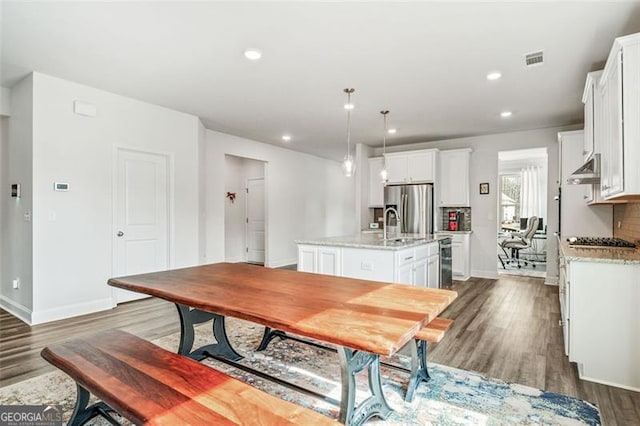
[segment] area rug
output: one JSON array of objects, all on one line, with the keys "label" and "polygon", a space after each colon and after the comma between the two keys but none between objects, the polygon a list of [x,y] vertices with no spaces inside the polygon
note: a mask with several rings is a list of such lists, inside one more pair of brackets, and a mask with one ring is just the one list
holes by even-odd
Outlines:
[{"label": "area rug", "polygon": [[[435,364],[430,364],[431,381],[420,385],[412,404],[403,400],[408,374],[390,367],[381,368],[384,393],[394,412],[387,420],[371,419],[370,424],[392,425],[599,425],[601,421],[597,407],[591,403],[567,396],[488,378],[476,373]],[[254,352],[264,328],[241,320],[227,319],[227,328],[230,340],[238,351],[246,357],[240,363],[271,375],[320,392],[336,400],[340,400],[340,372],[337,353],[289,340],[275,339],[264,352]],[[35,404],[61,404],[67,419],[71,414],[75,397],[75,384],[65,374],[56,371],[0,389],[0,405]],[[338,417],[338,407],[326,401],[292,390],[215,360],[206,360],[204,362],[271,394],[307,407],[334,418]],[[211,325],[198,326],[195,345],[202,345],[212,340]],[[178,344],[178,333],[153,341],[158,345],[174,351]],[[358,385],[358,400],[366,398],[366,375],[360,374]],[[405,356],[399,355],[385,361],[407,367],[409,359]]]}]

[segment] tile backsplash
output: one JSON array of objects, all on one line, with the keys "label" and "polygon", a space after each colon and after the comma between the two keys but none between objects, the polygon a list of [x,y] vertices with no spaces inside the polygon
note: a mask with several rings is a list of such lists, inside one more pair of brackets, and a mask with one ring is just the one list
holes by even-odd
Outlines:
[{"label": "tile backsplash", "polygon": [[446,207],[441,207],[440,210],[440,215],[441,221],[440,225],[440,230],[448,230],[448,215],[450,211],[461,211],[464,215],[462,223],[460,225],[460,231],[471,231],[471,207],[460,207],[456,208]]},{"label": "tile backsplash", "polygon": [[[640,239],[640,202],[631,202],[633,203],[614,205],[614,214],[613,233],[614,237],[637,243]],[[620,222],[620,227],[617,226]]]}]

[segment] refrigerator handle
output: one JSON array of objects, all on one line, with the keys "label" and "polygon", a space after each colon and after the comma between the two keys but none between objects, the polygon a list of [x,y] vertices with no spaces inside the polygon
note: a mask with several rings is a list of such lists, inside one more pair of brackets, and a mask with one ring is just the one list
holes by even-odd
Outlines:
[{"label": "refrigerator handle", "polygon": [[409,197],[407,193],[403,194],[403,216],[401,226],[401,232],[402,232],[406,233],[408,229],[408,201]]}]

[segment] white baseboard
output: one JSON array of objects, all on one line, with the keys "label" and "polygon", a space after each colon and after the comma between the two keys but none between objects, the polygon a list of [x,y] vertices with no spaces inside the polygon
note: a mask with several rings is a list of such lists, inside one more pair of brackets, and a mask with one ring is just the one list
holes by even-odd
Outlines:
[{"label": "white baseboard", "polygon": [[0,295],[0,307],[11,314],[27,324],[32,325],[31,321],[32,315],[32,310],[2,295]]},{"label": "white baseboard", "polygon": [[640,388],[636,386],[632,386],[630,385],[617,383],[609,381],[591,377],[585,376],[579,372],[579,379],[587,381],[597,383],[605,385],[624,389],[636,392],[640,392]]},{"label": "white baseboard", "polygon": [[556,276],[547,276],[545,280],[545,284],[548,285],[558,286],[558,277]]},{"label": "white baseboard", "polygon": [[473,277],[489,279],[498,279],[499,277],[497,271],[490,271],[476,270],[472,270],[471,272],[471,276]]},{"label": "white baseboard", "polygon": [[31,317],[32,325],[54,321],[92,313],[112,309],[114,306],[112,297],[105,298],[93,301],[69,305],[38,311],[33,311]]},{"label": "white baseboard", "polygon": [[233,257],[229,258],[227,258],[226,257],[225,262],[233,263],[246,262],[246,259],[243,257]]},{"label": "white baseboard", "polygon": [[284,266],[292,265],[293,264],[297,264],[298,260],[297,258],[298,257],[294,258],[279,260],[269,262],[266,266],[272,268],[276,268]]}]

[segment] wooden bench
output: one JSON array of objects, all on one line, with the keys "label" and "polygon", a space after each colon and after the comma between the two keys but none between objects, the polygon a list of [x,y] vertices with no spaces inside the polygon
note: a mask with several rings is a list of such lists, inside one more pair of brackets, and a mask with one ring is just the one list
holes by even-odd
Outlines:
[{"label": "wooden bench", "polygon": [[416,389],[419,383],[430,379],[427,368],[427,347],[428,343],[438,343],[444,338],[446,331],[453,325],[453,320],[445,318],[437,317],[419,331],[410,343],[411,361],[410,378],[405,395],[405,401],[411,402],[414,398]]},{"label": "wooden bench", "polygon": [[[165,350],[147,341],[120,330],[111,330],[99,334],[79,338],[65,343],[52,345],[43,349],[41,354],[46,360],[66,373],[76,381],[78,393],[75,408],[68,425],[79,425],[98,415],[102,415],[113,423],[113,419],[107,412],[114,411],[135,424],[164,425],[190,424],[195,425],[214,425],[335,424],[335,421],[316,412],[272,396],[245,383],[191,359]],[[87,408],[90,392],[102,401]]]}]

